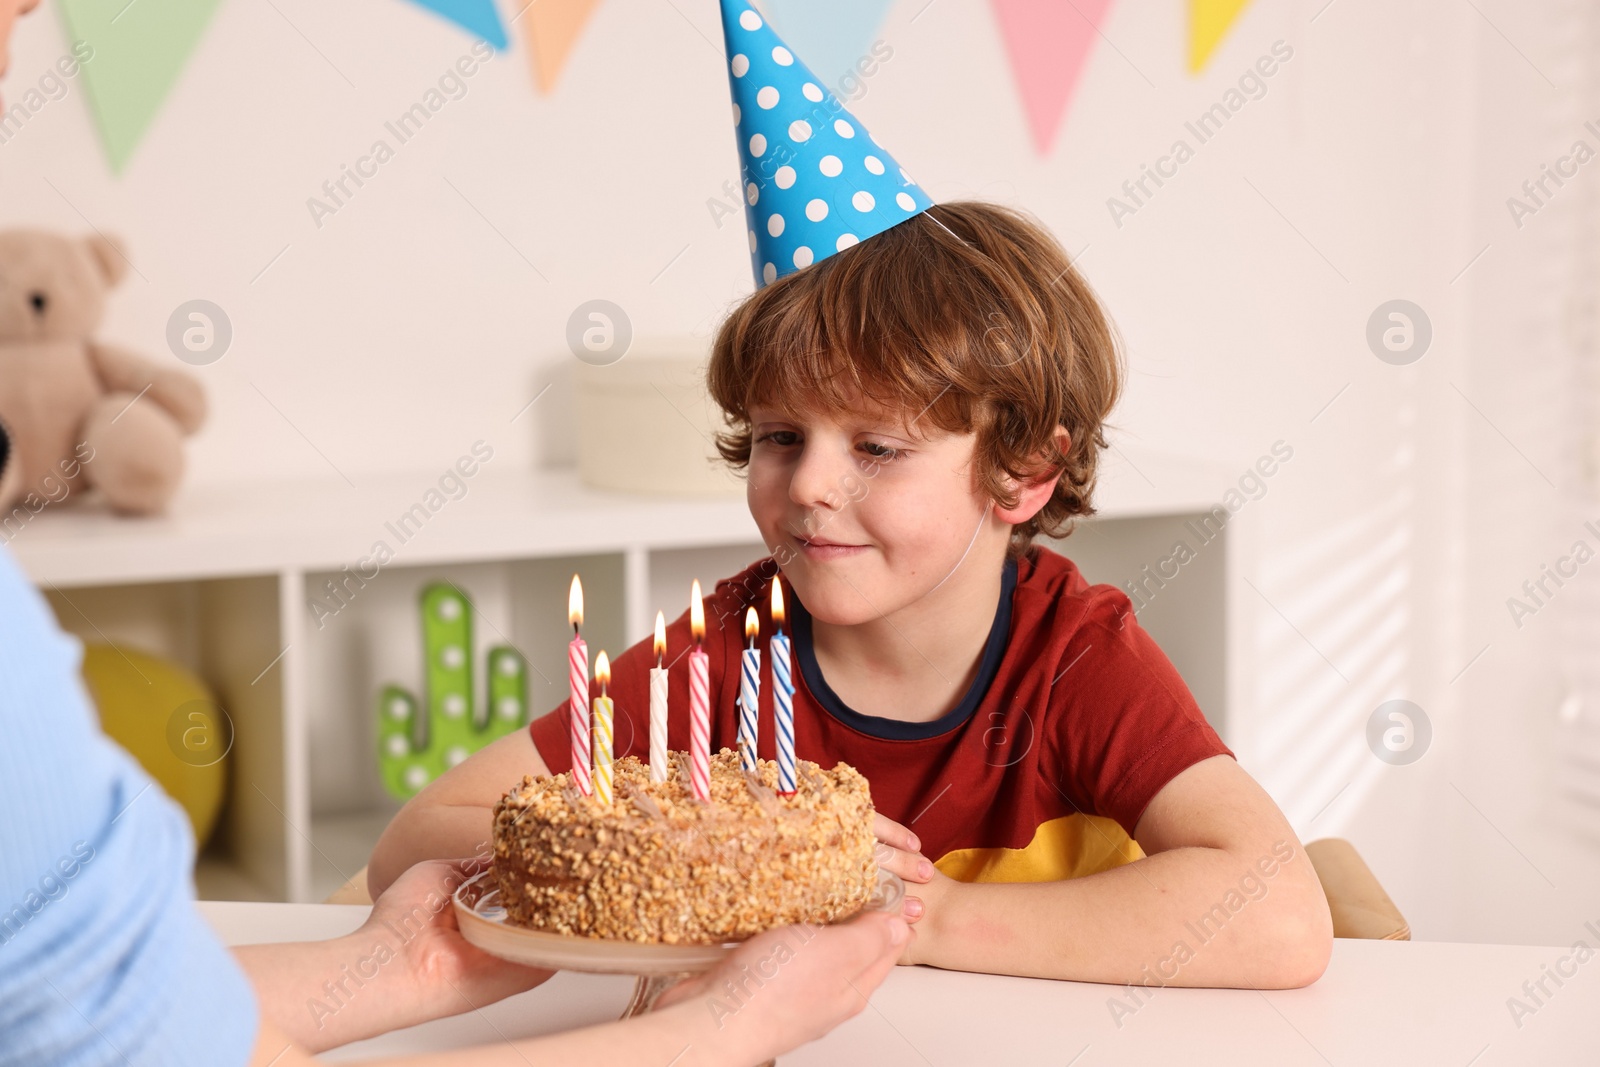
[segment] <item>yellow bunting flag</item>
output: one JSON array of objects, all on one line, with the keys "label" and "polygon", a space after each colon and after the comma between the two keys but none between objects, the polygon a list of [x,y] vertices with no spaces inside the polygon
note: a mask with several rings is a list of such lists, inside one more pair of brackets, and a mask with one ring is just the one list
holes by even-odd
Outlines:
[{"label": "yellow bunting flag", "polygon": [[577,40],[598,3],[598,0],[539,0],[528,5],[519,19],[525,23],[529,54],[535,81],[541,94],[552,91]]},{"label": "yellow bunting flag", "polygon": [[1190,23],[1189,44],[1189,70],[1191,74],[1199,73],[1204,67],[1220,42],[1250,0],[1189,0]]}]

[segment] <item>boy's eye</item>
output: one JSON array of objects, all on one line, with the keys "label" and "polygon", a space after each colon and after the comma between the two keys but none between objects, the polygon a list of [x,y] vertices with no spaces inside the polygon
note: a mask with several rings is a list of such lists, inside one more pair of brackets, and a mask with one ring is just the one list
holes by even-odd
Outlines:
[{"label": "boy's eye", "polygon": [[764,442],[768,441],[777,446],[786,446],[796,443],[793,439],[799,437],[794,431],[782,430],[776,430],[757,436],[757,442]]},{"label": "boy's eye", "polygon": [[[790,430],[773,430],[755,436],[755,443],[769,443],[775,447],[785,448],[800,444],[801,436],[798,432]],[[901,450],[877,442],[863,441],[858,446],[871,459],[879,461],[892,461],[900,456]]]}]

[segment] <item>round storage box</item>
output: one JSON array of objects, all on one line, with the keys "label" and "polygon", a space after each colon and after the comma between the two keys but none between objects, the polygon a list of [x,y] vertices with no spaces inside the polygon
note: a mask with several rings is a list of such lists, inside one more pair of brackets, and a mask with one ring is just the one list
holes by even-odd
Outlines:
[{"label": "round storage box", "polygon": [[720,412],[706,393],[705,376],[708,355],[685,346],[635,343],[623,359],[604,367],[580,362],[576,371],[579,471],[584,484],[594,488],[658,495],[701,497],[743,496],[746,488],[742,478],[735,475],[717,453],[711,435],[721,424]]}]

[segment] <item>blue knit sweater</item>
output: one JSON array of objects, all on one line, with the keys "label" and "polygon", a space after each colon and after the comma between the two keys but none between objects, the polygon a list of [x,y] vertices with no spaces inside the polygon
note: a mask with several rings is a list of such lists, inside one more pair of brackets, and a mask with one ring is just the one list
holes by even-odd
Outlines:
[{"label": "blue knit sweater", "polygon": [[257,1006],[249,981],[192,906],[193,837],[184,813],[126,753],[102,734],[78,672],[82,645],[59,629],[47,605],[0,546],[0,1067],[103,1065],[227,1067],[246,1063],[257,1034]]}]

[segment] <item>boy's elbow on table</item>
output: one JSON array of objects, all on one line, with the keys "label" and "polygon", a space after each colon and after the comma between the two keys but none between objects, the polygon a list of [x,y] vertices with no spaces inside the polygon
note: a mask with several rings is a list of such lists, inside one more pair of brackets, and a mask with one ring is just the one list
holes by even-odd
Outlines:
[{"label": "boy's elbow on table", "polygon": [[1325,972],[1331,957],[1333,940],[1331,915],[1325,897],[1319,888],[1315,894],[1305,893],[1302,902],[1292,909],[1286,909],[1280,920],[1280,935],[1274,939],[1279,949],[1272,953],[1274,963],[1270,975],[1265,976],[1263,988],[1301,988],[1315,983]]}]

